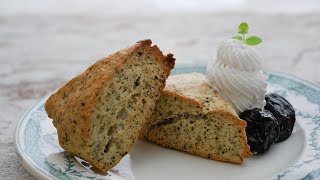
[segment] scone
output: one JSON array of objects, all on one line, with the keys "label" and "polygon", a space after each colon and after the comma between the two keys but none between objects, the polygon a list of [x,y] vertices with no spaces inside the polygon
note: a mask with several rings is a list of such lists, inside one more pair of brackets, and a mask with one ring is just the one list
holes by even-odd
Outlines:
[{"label": "scone", "polygon": [[199,156],[210,159],[236,163],[240,163],[251,154],[250,149],[247,143],[247,139],[245,130],[246,126],[246,122],[240,119],[231,105],[219,96],[217,91],[207,84],[203,75],[198,73],[193,73],[170,76],[167,80],[167,85],[163,91],[160,99],[156,106],[155,111],[147,123],[143,128],[140,135],[141,137],[167,148],[175,149],[187,152]]},{"label": "scone", "polygon": [[53,123],[57,130],[60,145],[68,152],[87,161],[102,171],[107,171],[117,164],[128,152],[139,136],[139,132],[146,121],[151,115],[155,107],[155,103],[158,99],[172,68],[174,67],[175,60],[172,54],[163,55],[157,46],[151,46],[151,40],[144,40],[138,42],[132,46],[117,52],[98,61],[81,74],[75,77],[50,97],[44,105],[49,117],[53,119]]}]

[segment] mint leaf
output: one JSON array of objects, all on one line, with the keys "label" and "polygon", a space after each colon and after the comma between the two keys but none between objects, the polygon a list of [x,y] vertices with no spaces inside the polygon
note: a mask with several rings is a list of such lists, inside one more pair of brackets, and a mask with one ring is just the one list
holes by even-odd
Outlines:
[{"label": "mint leaf", "polygon": [[239,32],[240,36],[233,36],[232,39],[236,39],[241,41],[247,44],[252,46],[260,44],[262,41],[262,39],[256,36],[251,36],[248,38],[247,39],[247,35],[249,28],[248,24],[246,22],[243,22],[239,25],[238,30],[238,34]]},{"label": "mint leaf", "polygon": [[242,36],[233,36],[232,39],[236,39],[242,41],[243,40]]},{"label": "mint leaf", "polygon": [[243,22],[239,25],[238,29],[238,33],[243,34],[243,35],[247,33],[248,33],[249,28],[247,23],[246,22]]},{"label": "mint leaf", "polygon": [[252,46],[260,44],[262,41],[262,39],[256,36],[251,36],[245,40],[245,43]]}]

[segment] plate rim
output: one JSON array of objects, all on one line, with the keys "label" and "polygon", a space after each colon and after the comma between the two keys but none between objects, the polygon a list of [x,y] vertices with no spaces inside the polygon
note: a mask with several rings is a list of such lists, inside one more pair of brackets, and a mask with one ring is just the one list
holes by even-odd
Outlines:
[{"label": "plate rim", "polygon": [[[33,159],[29,158],[22,149],[20,142],[21,135],[24,131],[21,132],[21,128],[26,126],[22,125],[27,125],[30,120],[30,119],[25,120],[28,116],[34,109],[39,107],[43,105],[44,103],[52,93],[56,91],[57,90],[54,90],[41,98],[33,105],[25,111],[19,120],[15,128],[13,138],[14,148],[17,155],[21,161],[21,163],[26,170],[36,178],[38,179],[53,180],[59,180],[58,178],[42,170],[39,166],[34,163],[29,161],[33,161]],[[289,74],[281,72],[273,71],[269,70],[265,70],[264,72],[269,75],[274,75],[295,81],[310,87],[320,92],[320,83],[319,85],[313,82],[308,81],[294,75]],[[184,67],[176,67],[175,70],[184,69]],[[278,175],[280,171],[273,175]],[[205,68],[205,66],[201,67],[199,68]],[[287,168],[283,168],[282,171],[286,169]],[[299,159],[303,158],[301,156]],[[179,74],[181,73],[177,73],[175,74]]]},{"label": "plate rim", "polygon": [[19,120],[17,124],[15,129],[13,138],[14,148],[17,155],[21,161],[21,163],[26,170],[36,178],[38,179],[51,180],[58,180],[56,177],[50,174],[45,172],[35,164],[33,163],[28,162],[27,160],[34,160],[26,156],[21,146],[19,142],[20,135],[25,131],[21,132],[20,130],[22,126],[23,127],[27,125],[30,120],[31,119],[24,120],[30,113],[32,111],[42,105],[44,101],[48,99],[49,95],[47,95],[43,97],[32,106],[26,110]]}]

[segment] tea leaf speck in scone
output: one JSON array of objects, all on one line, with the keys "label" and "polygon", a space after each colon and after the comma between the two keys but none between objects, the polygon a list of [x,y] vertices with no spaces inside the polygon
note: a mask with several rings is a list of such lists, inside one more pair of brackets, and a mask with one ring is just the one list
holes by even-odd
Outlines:
[{"label": "tea leaf speck in scone", "polygon": [[172,54],[164,56],[157,46],[151,46],[151,40],[144,40],[138,42],[132,46],[117,52],[109,56],[98,61],[81,74],[74,78],[61,88],[46,101],[45,108],[49,117],[53,119],[53,123],[57,130],[60,144],[66,151],[87,161],[102,171],[107,171],[117,164],[130,150],[130,149],[139,136],[139,132],[148,117],[149,118],[155,106],[155,102],[159,99],[161,90],[164,88],[166,79],[169,75],[171,70],[174,66],[175,60]]}]

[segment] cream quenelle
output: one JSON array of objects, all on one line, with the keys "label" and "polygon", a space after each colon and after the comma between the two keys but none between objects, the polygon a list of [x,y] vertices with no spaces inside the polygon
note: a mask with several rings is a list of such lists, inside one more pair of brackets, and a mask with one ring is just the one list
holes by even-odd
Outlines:
[{"label": "cream quenelle", "polygon": [[256,108],[261,108],[265,106],[265,97],[267,86],[267,81],[262,69],[262,59],[259,53],[252,47],[239,40],[232,39],[223,42],[218,48],[215,61],[210,61],[207,67],[206,76],[209,83],[216,88],[223,98],[224,98],[232,104],[238,114],[246,110]]}]

